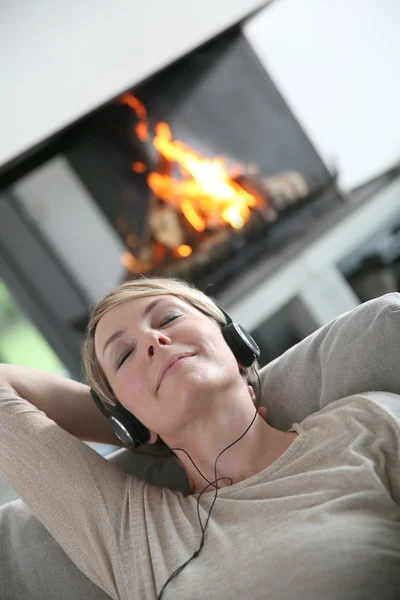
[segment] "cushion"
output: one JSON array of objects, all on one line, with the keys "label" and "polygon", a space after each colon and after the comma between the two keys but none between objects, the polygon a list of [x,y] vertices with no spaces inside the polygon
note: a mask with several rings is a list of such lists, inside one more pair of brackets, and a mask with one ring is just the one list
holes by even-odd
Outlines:
[{"label": "cushion", "polygon": [[334,401],[356,393],[371,391],[383,391],[400,394],[400,294],[396,292],[387,294],[364,303],[335,319],[306,338],[262,369],[260,375],[262,386],[262,403],[267,409],[267,423],[283,431],[289,429],[293,422],[301,422],[309,415],[323,408]]},{"label": "cushion", "polygon": [[[298,422],[339,398],[365,391],[383,391],[400,393],[400,344],[399,339],[400,309],[400,293],[391,293],[363,304],[339,317],[312,334],[261,370],[260,375],[262,396],[261,404],[267,407],[267,422],[282,430],[289,429],[293,422]],[[22,501],[17,500],[0,508],[0,599],[7,600],[55,599],[100,600],[110,598],[79,571]],[[187,477],[176,459],[149,456],[122,449],[106,457],[124,470],[157,485],[188,491]],[[57,581],[57,589],[50,589],[50,581]]]},{"label": "cushion", "polygon": [[[0,510],[0,600],[110,600],[109,596],[86,577],[75,565],[24,503],[20,500],[16,500],[3,506]],[[56,588],[53,582],[57,582]]]}]

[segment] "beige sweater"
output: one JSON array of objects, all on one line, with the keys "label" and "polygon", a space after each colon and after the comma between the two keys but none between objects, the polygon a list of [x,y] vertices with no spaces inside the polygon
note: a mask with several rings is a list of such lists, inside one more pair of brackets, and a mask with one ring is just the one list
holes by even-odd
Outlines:
[{"label": "beige sweater", "polygon": [[[207,599],[342,600],[390,600],[400,598],[400,396],[376,392],[350,397],[337,401],[293,427],[299,434],[291,446],[274,464],[250,479],[219,490],[207,530],[203,550],[165,589],[163,599]],[[122,472],[90,448],[60,428],[43,413],[18,396],[9,388],[0,388],[0,471],[83,573],[112,597],[124,600],[155,598],[172,572],[190,557],[199,546],[201,535],[197,514],[197,498],[155,487]],[[200,515],[204,524],[214,496],[212,491],[200,499]]]}]

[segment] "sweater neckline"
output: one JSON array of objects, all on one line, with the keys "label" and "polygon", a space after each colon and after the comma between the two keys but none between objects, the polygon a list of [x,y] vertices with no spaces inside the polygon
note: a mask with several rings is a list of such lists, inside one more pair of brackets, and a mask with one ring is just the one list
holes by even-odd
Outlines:
[{"label": "sweater neckline", "polygon": [[[299,423],[294,423],[290,429],[286,432],[297,432],[298,435],[287,449],[283,452],[281,456],[270,465],[258,473],[244,480],[218,490],[217,498],[226,497],[244,488],[255,484],[260,480],[266,480],[274,475],[289,462],[290,462],[302,447],[307,437],[306,433]],[[202,495],[201,500],[205,498],[214,498],[216,494],[211,491]],[[197,499],[200,496],[201,492],[199,492],[191,495]]]}]

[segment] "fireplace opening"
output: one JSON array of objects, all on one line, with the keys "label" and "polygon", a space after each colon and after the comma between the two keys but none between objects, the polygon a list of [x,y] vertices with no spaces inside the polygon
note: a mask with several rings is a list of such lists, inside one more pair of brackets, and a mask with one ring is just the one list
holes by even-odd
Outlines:
[{"label": "fireplace opening", "polygon": [[343,200],[337,188],[335,174],[330,173],[319,157],[240,31],[234,31],[224,35],[186,57],[133,90],[128,91],[89,118],[66,152],[67,158],[127,247],[119,258],[126,269],[125,280],[141,275],[178,277],[192,282],[203,289],[212,283],[215,292],[223,289],[245,269],[255,265],[305,231],[323,212],[333,209]]}]

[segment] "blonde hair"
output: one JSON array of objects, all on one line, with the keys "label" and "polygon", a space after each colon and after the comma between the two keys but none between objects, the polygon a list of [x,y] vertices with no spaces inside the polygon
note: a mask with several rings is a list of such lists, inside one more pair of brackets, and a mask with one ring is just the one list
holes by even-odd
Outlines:
[{"label": "blonde hair", "polygon": [[[178,279],[170,278],[142,278],[129,281],[111,290],[107,295],[103,297],[93,309],[87,329],[82,351],[83,369],[87,382],[107,407],[115,407],[119,402],[111,388],[96,355],[95,348],[95,336],[97,325],[101,317],[110,309],[127,301],[137,298],[164,295],[171,295],[185,301],[222,326],[227,323],[226,317],[212,299],[189,283]],[[240,367],[240,372],[249,385],[254,385],[256,375],[255,364],[251,367]],[[166,447],[163,441],[160,445]]]}]

